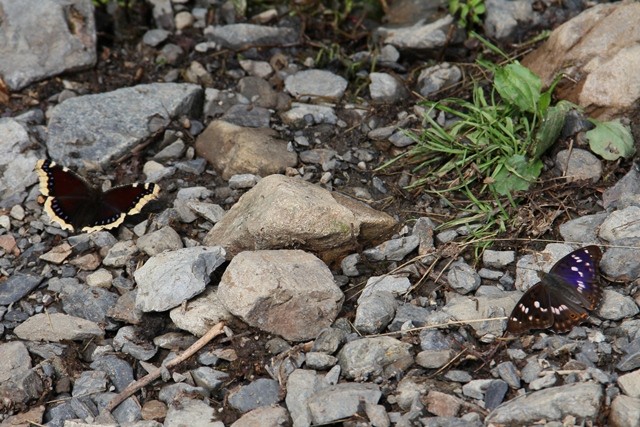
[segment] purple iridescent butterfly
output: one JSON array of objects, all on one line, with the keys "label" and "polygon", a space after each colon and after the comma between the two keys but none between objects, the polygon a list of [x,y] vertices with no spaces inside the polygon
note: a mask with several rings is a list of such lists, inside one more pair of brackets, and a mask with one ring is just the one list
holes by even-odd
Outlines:
[{"label": "purple iridescent butterfly", "polygon": [[507,331],[516,334],[532,329],[544,329],[548,328],[557,333],[567,332],[588,318],[588,310],[593,310],[599,305],[603,292],[599,280],[598,265],[602,257],[602,252],[598,247],[593,245],[578,249],[559,260],[552,268],[539,282],[526,291],[513,310],[508,320]]}]

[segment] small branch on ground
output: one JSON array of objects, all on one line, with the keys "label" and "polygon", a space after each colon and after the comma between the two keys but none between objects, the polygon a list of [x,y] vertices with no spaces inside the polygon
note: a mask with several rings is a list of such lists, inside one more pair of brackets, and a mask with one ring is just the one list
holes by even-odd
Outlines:
[{"label": "small branch on ground", "polygon": [[[182,354],[164,365],[168,370],[178,365],[190,357],[202,348],[214,338],[222,333],[224,324],[224,322],[220,322],[212,327],[208,332],[197,341]],[[108,410],[111,411],[129,397],[142,388],[148,385],[153,381],[161,376],[162,367],[160,367],[139,380],[129,385],[122,392],[115,396],[108,406]]]}]

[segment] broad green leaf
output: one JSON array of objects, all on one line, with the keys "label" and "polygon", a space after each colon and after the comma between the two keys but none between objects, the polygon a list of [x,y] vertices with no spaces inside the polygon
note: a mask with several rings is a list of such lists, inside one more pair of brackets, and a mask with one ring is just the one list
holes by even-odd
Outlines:
[{"label": "broad green leaf", "polygon": [[612,161],[622,157],[629,160],[636,152],[632,135],[628,126],[621,124],[619,120],[607,122],[603,122],[593,119],[588,120],[597,126],[586,133],[591,150],[605,159]]},{"label": "broad green leaf", "polygon": [[507,195],[514,191],[523,191],[528,189],[530,184],[536,180],[540,174],[543,164],[540,160],[527,161],[525,157],[521,155],[514,155],[507,160],[497,174],[492,178],[496,181],[492,184],[495,191],[500,195]]},{"label": "broad green leaf", "polygon": [[536,114],[542,86],[541,79],[527,68],[519,64],[513,63],[496,70],[494,80],[494,86],[506,102],[516,105],[519,110]]},{"label": "broad green leaf", "polygon": [[541,94],[538,104],[538,110],[540,115],[544,115],[551,102],[551,97],[554,90],[556,86],[562,78],[563,74],[561,73],[557,75],[552,84],[547,91]]},{"label": "broad green leaf", "polygon": [[559,136],[564,125],[566,114],[573,108],[573,104],[569,102],[561,102],[556,105],[547,109],[541,122],[535,140],[534,148],[531,150],[532,158],[537,159],[553,145]]}]

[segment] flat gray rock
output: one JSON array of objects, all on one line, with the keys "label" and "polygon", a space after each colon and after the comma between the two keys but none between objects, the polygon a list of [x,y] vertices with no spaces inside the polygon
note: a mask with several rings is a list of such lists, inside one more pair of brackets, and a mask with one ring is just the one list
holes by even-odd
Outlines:
[{"label": "flat gray rock", "polygon": [[411,252],[419,246],[420,242],[419,236],[415,235],[389,240],[379,245],[374,248],[368,249],[363,252],[367,259],[374,262],[386,260],[395,261],[401,261]]},{"label": "flat gray rock", "polygon": [[496,251],[487,249],[483,253],[483,262],[486,268],[504,269],[508,265],[514,262],[515,258],[515,251]]},{"label": "flat gray rock", "polygon": [[608,210],[617,208],[618,209],[623,209],[629,206],[640,203],[640,166],[634,162],[628,173],[613,186],[605,190],[602,196],[603,207]]},{"label": "flat gray rock", "polygon": [[604,221],[608,217],[608,213],[605,212],[596,214],[583,216],[566,222],[560,225],[559,229],[560,233],[565,241],[578,242],[586,245],[591,244],[599,244],[598,233],[599,228]]},{"label": "flat gray rock", "polygon": [[413,357],[411,351],[412,345],[387,336],[366,338],[356,340],[348,343],[343,347],[338,356],[340,365],[342,369],[344,376],[351,379],[364,379],[379,376],[385,376],[385,369],[390,368],[386,374],[396,370],[401,371],[409,367],[413,362]]},{"label": "flat gray rock", "polygon": [[408,277],[389,275],[384,276],[373,276],[369,278],[358,300],[358,305],[366,298],[374,294],[374,293],[383,291],[388,292],[394,295],[403,295],[411,288],[411,283]]},{"label": "flat gray rock", "polygon": [[280,116],[283,122],[296,126],[319,124],[331,124],[335,125],[338,121],[338,117],[335,112],[334,108],[332,106],[324,105],[306,104],[298,102],[292,102],[290,109],[281,113]]},{"label": "flat gray rock", "polygon": [[0,384],[8,380],[18,372],[29,370],[31,367],[31,358],[28,350],[24,343],[17,341],[0,344],[0,358],[3,362],[0,366]]},{"label": "flat gray rock", "polygon": [[225,262],[225,251],[220,247],[197,247],[181,249],[171,252],[164,252],[152,257],[140,268],[134,274],[138,287],[138,293],[136,297],[136,307],[143,311],[166,311],[201,293],[209,282],[211,273]]},{"label": "flat gray rock", "polygon": [[33,341],[43,341],[58,342],[66,340],[80,340],[100,338],[104,335],[104,331],[95,323],[84,319],[60,313],[54,313],[52,314],[38,314],[31,317],[14,329],[14,333],[21,339]]},{"label": "flat gray rock", "polygon": [[103,288],[88,287],[83,289],[62,297],[63,309],[67,314],[88,320],[97,324],[105,324],[105,329],[110,330],[114,329],[118,326],[107,318],[107,313],[110,308],[116,305],[118,299],[118,295]]},{"label": "flat gray rock", "polygon": [[603,295],[600,305],[597,310],[598,316],[610,320],[620,320],[624,318],[630,318],[636,315],[640,310],[635,302],[631,297],[623,295],[613,290],[605,289]]},{"label": "flat gray rock", "polygon": [[173,251],[183,248],[183,243],[180,236],[172,227],[166,226],[158,230],[140,237],[136,243],[136,246],[143,252],[150,256],[153,256],[161,253],[166,250]]},{"label": "flat gray rock", "polygon": [[225,252],[223,248],[215,247],[198,247],[186,248],[175,251],[162,253],[150,258],[142,267],[135,271],[134,276],[138,286],[138,292],[136,298],[136,307],[146,312],[153,311],[166,311],[203,292],[210,279],[210,274],[218,267],[225,262]]},{"label": "flat gray rock", "polygon": [[113,339],[113,345],[116,350],[129,354],[135,358],[135,359],[145,361],[151,359],[156,353],[158,349],[153,343],[149,342],[141,335],[136,327],[132,326],[124,326],[118,330],[117,334]]},{"label": "flat gray rock", "polygon": [[461,260],[451,264],[447,277],[449,286],[461,294],[465,295],[477,289],[481,284],[481,279],[477,272],[463,260]]},{"label": "flat gray rock", "polygon": [[138,248],[134,242],[130,240],[126,240],[118,242],[111,247],[108,252],[106,257],[103,260],[103,265],[110,267],[123,267],[135,254],[139,252]]},{"label": "flat gray rock", "polygon": [[462,77],[462,73],[459,67],[451,65],[447,62],[423,69],[418,76],[418,91],[422,96],[427,97],[433,93],[451,87],[459,81]]},{"label": "flat gray rock", "polygon": [[543,390],[512,399],[494,410],[486,417],[485,424],[502,424],[531,425],[541,420],[552,421],[562,421],[566,416],[570,415],[580,419],[595,420],[601,409],[601,400],[604,394],[602,386],[595,383],[575,383]]},{"label": "flat gray rock", "polygon": [[362,334],[372,334],[382,332],[394,317],[398,304],[394,296],[390,292],[384,291],[378,291],[362,299],[358,304],[354,323],[354,327]]},{"label": "flat gray rock", "polygon": [[609,242],[610,246],[603,255],[600,265],[600,271],[607,276],[617,281],[633,281],[640,276],[640,237],[634,237],[630,238],[626,238]]},{"label": "flat gray rock", "polygon": [[80,96],[68,99],[53,108],[49,119],[47,146],[50,158],[68,167],[70,163],[80,166],[82,159],[97,161],[105,168],[111,160],[125,154],[156,132],[165,128],[176,117],[193,113],[202,106],[203,91],[200,86],[191,84],[161,83],[154,83],[120,89],[102,94]]},{"label": "flat gray rock", "polygon": [[3,24],[0,28],[0,55],[3,59],[0,63],[0,74],[11,91],[16,91],[33,82],[65,72],[69,72],[89,68],[95,65],[97,59],[94,8],[91,0],[73,0],[70,8],[66,3],[50,0],[0,0]]},{"label": "flat gray rock", "polygon": [[312,424],[327,424],[339,420],[353,416],[357,413],[360,403],[377,404],[382,394],[378,385],[367,383],[343,383],[325,388],[314,394],[306,401],[311,415]]},{"label": "flat gray rock", "polygon": [[[469,321],[488,318],[505,316],[510,313],[517,302],[522,296],[522,292],[512,291],[502,291],[492,286],[481,286],[476,292],[474,299],[464,296],[451,299],[441,310],[458,321]],[[483,322],[473,322],[468,325],[475,329],[478,336],[483,336],[487,334],[501,335],[506,326],[506,322],[502,320],[487,320]],[[485,294],[483,292],[491,290]]]},{"label": "flat gray rock", "polygon": [[11,208],[17,203],[21,203],[27,196],[26,189],[38,181],[37,173],[33,172],[36,162],[44,153],[40,150],[30,150],[31,141],[26,130],[18,121],[8,118],[0,118],[0,208]]},{"label": "flat gray rock", "polygon": [[568,182],[583,180],[589,180],[593,183],[598,182],[602,175],[602,161],[589,151],[577,148],[570,150],[562,150],[556,154],[556,170],[561,175],[565,177]]},{"label": "flat gray rock", "polygon": [[289,28],[271,27],[244,23],[219,26],[209,26],[204,30],[204,34],[207,39],[216,43],[225,48],[236,50],[249,45],[279,45],[292,43],[296,41],[297,35],[295,31]]},{"label": "flat gray rock", "polygon": [[230,107],[220,119],[235,125],[240,126],[254,128],[269,127],[271,118],[271,112],[267,109],[262,107],[242,104],[237,104]]},{"label": "flat gray rock", "polygon": [[405,98],[408,94],[403,83],[393,76],[386,73],[380,73],[374,72],[369,75],[371,82],[369,86],[370,95],[373,100],[383,102],[388,102],[392,103]]},{"label": "flat gray rock", "polygon": [[450,26],[454,23],[454,19],[450,14],[432,23],[426,23],[422,20],[412,26],[393,28],[380,27],[378,31],[384,44],[391,44],[401,51],[406,50],[431,50],[443,47],[448,40],[447,36]]},{"label": "flat gray rock", "polygon": [[321,380],[314,370],[295,369],[290,375],[286,384],[287,392],[285,402],[295,426],[309,426],[311,423],[311,415],[307,403],[307,399],[315,393],[321,388]]},{"label": "flat gray rock", "polygon": [[622,210],[618,210],[611,213],[603,222],[600,227],[599,237],[609,242],[627,238],[640,238],[640,207],[635,206],[631,206]]},{"label": "flat gray rock", "polygon": [[30,292],[40,284],[43,278],[31,275],[17,273],[12,275],[5,281],[0,284],[0,306],[4,305],[6,306],[18,301]]},{"label": "flat gray rock", "polygon": [[228,400],[228,404],[242,413],[250,411],[259,407],[273,405],[279,401],[280,387],[278,381],[269,379],[262,378],[254,381],[247,385],[239,387],[238,389],[229,393]]},{"label": "flat gray rock", "polygon": [[289,76],[285,79],[285,89],[294,97],[303,101],[316,97],[341,99],[349,83],[344,78],[329,71],[313,69],[301,71],[293,75]]}]

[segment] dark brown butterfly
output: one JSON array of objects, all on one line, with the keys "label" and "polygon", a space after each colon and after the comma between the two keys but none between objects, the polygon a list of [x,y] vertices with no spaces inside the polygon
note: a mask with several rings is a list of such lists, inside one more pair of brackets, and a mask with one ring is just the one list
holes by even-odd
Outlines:
[{"label": "dark brown butterfly", "polygon": [[99,189],[94,188],[83,179],[65,167],[61,166],[50,160],[39,160],[36,165],[36,170],[40,178],[40,191],[46,198],[44,209],[52,220],[60,224],[63,229],[89,232],[117,227],[123,222],[126,216],[139,213],[144,205],[156,198],[160,190],[159,186],[152,183],[125,185],[116,187],[104,192]]},{"label": "dark brown butterfly", "polygon": [[532,329],[543,329],[548,328],[557,333],[567,332],[588,318],[588,310],[593,310],[599,305],[603,292],[599,279],[598,266],[602,256],[601,250],[596,246],[592,245],[578,249],[559,260],[539,282],[526,291],[514,308],[508,320],[507,331],[516,334]]}]

